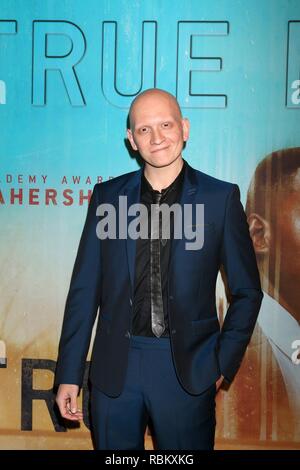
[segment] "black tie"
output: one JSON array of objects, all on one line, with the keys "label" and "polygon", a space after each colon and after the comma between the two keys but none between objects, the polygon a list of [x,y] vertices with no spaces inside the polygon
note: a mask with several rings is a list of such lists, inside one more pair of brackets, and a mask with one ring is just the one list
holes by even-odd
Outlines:
[{"label": "black tie", "polygon": [[152,211],[153,217],[151,217],[151,229],[150,252],[150,281],[151,303],[151,320],[152,330],[155,336],[159,337],[164,333],[165,328],[161,283],[160,254],[160,240],[161,236],[159,210],[159,204],[163,193],[156,191],[153,193],[154,199],[154,204],[152,204]]}]

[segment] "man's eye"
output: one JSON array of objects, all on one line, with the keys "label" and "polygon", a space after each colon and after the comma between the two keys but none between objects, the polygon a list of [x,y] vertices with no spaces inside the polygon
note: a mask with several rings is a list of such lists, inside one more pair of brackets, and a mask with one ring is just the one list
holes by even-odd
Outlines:
[{"label": "man's eye", "polygon": [[169,123],[167,122],[162,124],[164,125],[163,126],[164,128],[168,128],[169,127]]},{"label": "man's eye", "polygon": [[148,129],[147,127],[144,127],[140,129],[140,133],[147,133]]}]

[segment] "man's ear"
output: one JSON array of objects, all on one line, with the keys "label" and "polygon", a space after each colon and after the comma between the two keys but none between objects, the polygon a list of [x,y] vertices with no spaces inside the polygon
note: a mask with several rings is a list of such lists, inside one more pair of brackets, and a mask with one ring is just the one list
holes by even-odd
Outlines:
[{"label": "man's ear", "polygon": [[133,135],[131,129],[127,129],[127,137],[130,142],[131,146],[132,146],[133,150],[137,151],[138,149],[134,141]]},{"label": "man's ear", "polygon": [[190,123],[188,119],[187,118],[183,118],[182,121],[183,135],[183,139],[185,143],[189,138],[190,127]]},{"label": "man's ear", "polygon": [[250,234],[253,244],[255,252],[257,255],[261,254],[265,254],[269,252],[270,245],[271,231],[269,222],[259,215],[255,213],[251,213],[248,217],[249,230]]}]

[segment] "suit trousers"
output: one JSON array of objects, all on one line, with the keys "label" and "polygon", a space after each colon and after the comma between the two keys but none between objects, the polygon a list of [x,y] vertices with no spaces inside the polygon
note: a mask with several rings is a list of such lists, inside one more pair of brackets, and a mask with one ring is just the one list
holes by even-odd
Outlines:
[{"label": "suit trousers", "polygon": [[121,394],[117,397],[110,397],[92,385],[91,396],[91,421],[95,448],[104,450],[144,450],[144,435],[149,419],[153,438],[154,448],[160,450],[212,450],[214,446],[215,426],[215,402],[216,388],[215,384],[199,395],[191,395],[183,389],[177,378],[172,357],[170,341],[167,337],[156,338],[139,336],[131,336],[127,371],[124,387]]}]

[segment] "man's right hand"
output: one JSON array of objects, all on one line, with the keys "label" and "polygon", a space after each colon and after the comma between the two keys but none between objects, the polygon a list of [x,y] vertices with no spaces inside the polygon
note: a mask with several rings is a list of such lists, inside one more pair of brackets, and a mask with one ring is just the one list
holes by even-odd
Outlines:
[{"label": "man's right hand", "polygon": [[59,408],[62,417],[69,420],[76,421],[83,419],[83,415],[82,411],[78,409],[77,404],[77,399],[79,391],[79,386],[72,384],[60,384],[58,390],[56,398],[56,402]]}]

